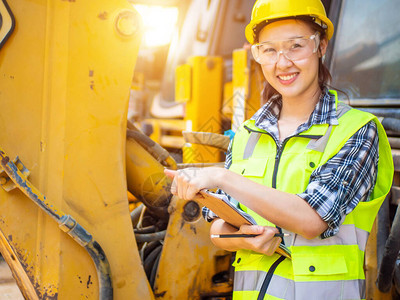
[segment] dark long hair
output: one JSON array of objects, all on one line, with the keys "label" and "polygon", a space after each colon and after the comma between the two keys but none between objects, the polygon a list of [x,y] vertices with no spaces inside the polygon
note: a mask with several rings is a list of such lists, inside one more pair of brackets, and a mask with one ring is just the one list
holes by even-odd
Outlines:
[{"label": "dark long hair", "polygon": [[[326,39],[326,33],[324,29],[313,21],[313,18],[308,16],[298,16],[296,17],[276,19],[268,22],[262,22],[255,27],[253,31],[254,31],[255,42],[258,43],[260,31],[267,25],[280,20],[287,19],[294,19],[302,21],[307,23],[314,31],[320,33],[320,40]],[[319,86],[322,90],[326,87],[328,87],[332,79],[332,77],[328,69],[322,61],[322,57],[319,58],[318,81]],[[262,95],[264,102],[275,99],[279,96],[280,98],[280,95],[266,80]],[[318,52],[320,53],[321,49],[319,47]]]}]

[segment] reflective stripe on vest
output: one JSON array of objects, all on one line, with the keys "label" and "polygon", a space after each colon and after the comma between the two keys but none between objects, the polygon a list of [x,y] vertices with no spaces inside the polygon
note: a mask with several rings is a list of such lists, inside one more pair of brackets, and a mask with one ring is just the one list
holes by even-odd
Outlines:
[{"label": "reflective stripe on vest", "polygon": [[360,251],[365,251],[365,249],[369,234],[370,233],[357,227],[353,224],[346,224],[341,226],[339,232],[335,236],[325,239],[321,239],[317,238],[310,240],[298,235],[295,236],[295,246],[315,246],[338,245],[357,245]]},{"label": "reflective stripe on vest", "polygon": [[[350,280],[323,281],[323,290],[321,290],[320,282],[311,281],[307,282],[299,282],[275,275],[272,279],[266,295],[272,296],[277,298],[290,299],[361,299],[365,299],[365,280],[360,279]],[[235,273],[234,284],[234,293],[254,291],[256,296],[268,272],[256,270],[258,271],[239,271]],[[253,295],[252,299],[256,299]]]},{"label": "reflective stripe on vest", "polygon": [[[348,213],[336,236],[325,239],[316,238],[309,240],[293,233],[294,239],[291,248],[293,261],[286,260],[276,268],[266,293],[274,299],[329,299],[333,298],[350,299],[359,299],[365,297],[363,264],[365,247],[372,225],[379,208],[390,188],[393,176],[393,162],[387,138],[382,126],[373,115],[352,109],[348,106],[337,102],[337,114],[339,125],[320,124],[284,141],[282,153],[278,153],[277,147],[272,137],[266,132],[256,127],[253,120],[246,121],[238,130],[233,141],[231,170],[261,184],[294,194],[304,192],[312,172],[331,158],[339,151],[350,137],[372,119],[377,125],[379,137],[379,156],[377,181],[368,202],[360,202],[353,211]],[[239,250],[236,256],[239,261],[234,263],[235,271],[234,299],[256,299],[266,272],[277,258],[275,254],[271,257],[265,256],[246,250]],[[241,204],[244,210],[253,216],[260,225],[274,225]],[[350,172],[342,178],[343,188],[346,188],[346,180],[350,182],[352,174]],[[339,297],[331,297],[331,287]]]},{"label": "reflective stripe on vest", "polygon": [[[308,149],[314,150],[320,152],[324,152],[326,146],[328,142],[332,129],[332,125],[329,125],[328,129],[323,136],[317,136],[317,139],[312,139],[307,146],[307,150]],[[243,155],[243,159],[247,159],[250,158],[260,138],[262,133],[258,132],[250,132],[250,136],[248,139]],[[351,109],[351,107],[341,102],[338,104],[337,117],[338,119]]]}]

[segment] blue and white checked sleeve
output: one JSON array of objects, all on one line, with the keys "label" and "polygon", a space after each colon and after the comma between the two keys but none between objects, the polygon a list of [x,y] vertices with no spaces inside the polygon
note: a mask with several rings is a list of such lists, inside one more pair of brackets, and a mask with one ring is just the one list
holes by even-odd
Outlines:
[{"label": "blue and white checked sleeve", "polygon": [[[343,217],[352,211],[360,201],[368,201],[371,192],[375,184],[377,171],[378,157],[378,138],[377,129],[375,123],[371,121],[356,132],[345,144],[339,152],[326,163],[315,170],[311,175],[309,184],[304,192],[298,195],[309,203],[314,208],[324,221],[328,222],[328,228],[321,236],[323,239],[334,235],[338,232]],[[210,222],[217,217],[214,213],[204,206],[202,212],[204,218]],[[230,148],[226,155],[225,168],[229,168],[231,163],[231,153]],[[222,193],[226,195],[231,199],[231,197],[219,189],[217,193]]]},{"label": "blue and white checked sleeve", "polygon": [[298,195],[310,204],[328,225],[328,229],[322,233],[321,238],[327,238],[336,234],[339,230],[339,226],[344,218],[343,217],[352,211],[360,201],[368,201],[371,192],[375,184],[377,171],[378,157],[378,137],[376,125],[372,120],[356,132],[345,144],[339,152],[327,162],[312,172],[310,179],[309,184],[304,192]]},{"label": "blue and white checked sleeve", "polygon": [[[211,222],[212,221],[219,216],[216,215],[216,214],[206,207],[204,207],[206,206],[202,207],[202,213],[203,217],[207,222]],[[225,161],[224,168],[229,169],[230,166],[232,162],[232,153],[231,155],[232,139],[227,150],[226,157]],[[231,202],[232,201],[233,201],[237,203],[237,201],[232,199],[231,196],[230,196],[220,189],[218,189],[216,193],[219,194],[225,194]]]}]

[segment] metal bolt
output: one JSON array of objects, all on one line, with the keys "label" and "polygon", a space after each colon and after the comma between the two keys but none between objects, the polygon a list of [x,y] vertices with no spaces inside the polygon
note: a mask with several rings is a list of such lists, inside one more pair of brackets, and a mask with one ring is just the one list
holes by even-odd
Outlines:
[{"label": "metal bolt", "polygon": [[212,58],[208,58],[206,61],[206,65],[209,70],[212,70],[215,66],[216,65],[214,60]]},{"label": "metal bolt", "polygon": [[7,179],[4,177],[0,177],[0,184],[3,185],[7,183]]},{"label": "metal bolt", "polygon": [[189,201],[184,205],[183,212],[183,219],[189,222],[191,222],[196,221],[200,214],[200,207],[197,202],[193,201]]},{"label": "metal bolt", "polygon": [[136,12],[131,10],[125,10],[121,12],[120,12],[116,19],[115,25],[117,32],[123,36],[127,37],[131,37],[132,36],[139,30],[140,26],[138,16]]}]

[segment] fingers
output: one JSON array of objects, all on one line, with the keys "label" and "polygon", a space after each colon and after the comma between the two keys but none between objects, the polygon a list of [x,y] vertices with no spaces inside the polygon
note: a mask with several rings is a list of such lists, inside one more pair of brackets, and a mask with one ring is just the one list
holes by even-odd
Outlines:
[{"label": "fingers", "polygon": [[262,234],[264,232],[265,228],[265,227],[257,225],[242,225],[240,228],[239,232],[243,234]]},{"label": "fingers", "polygon": [[168,169],[164,169],[164,171],[165,175],[169,177],[170,179],[174,179],[174,178],[178,171]]},{"label": "fingers", "polygon": [[216,188],[215,183],[213,180],[213,172],[215,173],[214,168],[187,168],[176,171],[165,169],[164,171],[167,176],[173,180],[171,188],[171,192],[175,195],[182,199],[189,200],[193,199],[197,193],[201,190],[205,188]]},{"label": "fingers", "polygon": [[186,197],[188,200],[193,199],[194,199],[196,195],[199,191],[199,190],[196,186],[190,185],[189,185],[186,191]]},{"label": "fingers", "polygon": [[272,255],[279,246],[281,242],[281,238],[277,237],[274,237],[274,238],[265,244],[263,248],[263,253],[270,256],[271,255]]},{"label": "fingers", "polygon": [[279,232],[277,228],[273,227],[265,227],[264,233],[260,237],[259,244],[257,245],[259,249],[259,252],[268,255],[272,255],[279,246],[281,242],[281,238],[279,237],[274,237],[275,234]]},{"label": "fingers", "polygon": [[173,179],[171,186],[171,193],[177,196],[182,199],[186,200],[190,200],[194,198],[194,196],[198,193],[199,189],[195,184],[192,183],[193,179],[196,175],[196,170],[191,168],[186,168],[188,169],[183,169],[175,171],[174,170],[164,169],[164,173],[170,178]]},{"label": "fingers", "polygon": [[164,172],[167,177],[171,179],[172,179],[172,181],[171,185],[170,190],[173,195],[177,195],[177,182],[176,177],[177,171],[168,169],[164,169]]},{"label": "fingers", "polygon": [[188,182],[188,178],[187,180],[185,172],[182,172],[182,170],[179,170],[178,173],[178,184],[177,188],[178,192],[178,197],[186,200],[186,193]]},{"label": "fingers", "polygon": [[243,246],[245,249],[249,249],[259,253],[262,253],[266,255],[272,255],[279,246],[281,239],[280,237],[274,237],[275,234],[279,232],[277,228],[273,227],[253,225],[241,225],[239,232],[245,234],[258,234],[258,236],[251,238],[243,238]]}]

